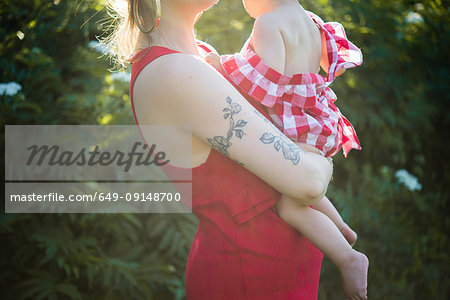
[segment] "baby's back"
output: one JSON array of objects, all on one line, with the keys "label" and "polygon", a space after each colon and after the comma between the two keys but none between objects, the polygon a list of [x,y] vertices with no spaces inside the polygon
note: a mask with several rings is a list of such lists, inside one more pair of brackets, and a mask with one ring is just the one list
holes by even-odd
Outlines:
[{"label": "baby's back", "polygon": [[277,26],[281,34],[284,45],[285,53],[285,64],[284,73],[290,75],[308,72],[317,73],[320,69],[320,64],[322,49],[321,35],[318,27],[310,17],[297,2],[295,5],[289,5],[283,6],[276,10],[269,13],[270,19],[275,21],[274,26]]}]

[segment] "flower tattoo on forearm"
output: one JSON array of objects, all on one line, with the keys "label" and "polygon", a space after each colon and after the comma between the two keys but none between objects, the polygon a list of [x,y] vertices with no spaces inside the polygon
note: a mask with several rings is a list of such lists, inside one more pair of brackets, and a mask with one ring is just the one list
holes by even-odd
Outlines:
[{"label": "flower tattoo on forearm", "polygon": [[276,151],[282,150],[283,155],[285,159],[290,160],[296,166],[300,160],[300,149],[291,141],[285,137],[281,133],[277,136],[269,132],[265,132],[260,139],[263,143],[268,144],[273,144]]},{"label": "flower tattoo on forearm", "polygon": [[[224,114],[223,118],[226,120],[228,119],[230,123],[228,132],[226,136],[216,136],[212,138],[207,138],[207,140],[212,147],[214,149],[218,151],[224,155],[228,157],[230,156],[228,150],[232,144],[230,141],[234,134],[237,138],[241,139],[244,135],[243,127],[248,123],[242,119],[235,122],[234,116],[241,111],[241,106],[237,103],[233,103],[231,98],[227,96],[226,101],[229,106],[223,109]],[[242,165],[242,163],[235,161],[238,163]]]},{"label": "flower tattoo on forearm", "polygon": [[[284,158],[291,161],[296,166],[300,160],[300,155],[301,149],[296,146],[293,142],[280,133],[277,135],[269,132],[265,132],[260,138],[260,142],[261,141],[266,144],[273,144],[276,151],[279,152],[281,148]],[[273,128],[275,127],[265,116],[255,109],[254,111],[259,117],[263,118],[266,122],[270,122]]]}]

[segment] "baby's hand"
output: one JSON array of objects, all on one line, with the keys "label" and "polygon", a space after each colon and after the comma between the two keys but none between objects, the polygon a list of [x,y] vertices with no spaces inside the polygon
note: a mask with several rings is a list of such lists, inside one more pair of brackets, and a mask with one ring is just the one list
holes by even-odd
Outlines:
[{"label": "baby's hand", "polygon": [[205,61],[214,67],[214,68],[223,73],[224,72],[222,66],[220,62],[220,57],[218,54],[210,52],[205,58]]},{"label": "baby's hand", "polygon": [[321,154],[319,150],[315,147],[307,144],[305,143],[295,142],[296,145],[304,151],[309,152],[311,152],[317,154]]},{"label": "baby's hand", "polygon": [[336,73],[336,77],[337,77],[343,74],[346,70],[345,68],[343,68],[339,69]]}]

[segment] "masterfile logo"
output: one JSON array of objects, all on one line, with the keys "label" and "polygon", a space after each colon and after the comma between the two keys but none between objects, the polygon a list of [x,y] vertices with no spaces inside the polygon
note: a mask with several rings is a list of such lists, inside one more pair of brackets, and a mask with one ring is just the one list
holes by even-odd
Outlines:
[{"label": "masterfile logo", "polygon": [[191,162],[191,139],[179,140],[171,139],[178,127],[163,126],[81,125],[5,125],[5,212],[47,213],[56,212],[60,213],[97,212],[133,212],[138,213],[161,212],[190,212],[192,193],[192,173],[190,168],[170,168],[170,179],[165,169],[171,162],[171,154],[175,156],[178,164],[189,166]]}]

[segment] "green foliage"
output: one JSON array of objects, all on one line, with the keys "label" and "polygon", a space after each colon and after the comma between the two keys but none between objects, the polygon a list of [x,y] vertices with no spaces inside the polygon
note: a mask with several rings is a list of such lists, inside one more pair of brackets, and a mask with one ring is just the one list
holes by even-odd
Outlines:
[{"label": "green foliage", "polygon": [[242,2],[234,0],[232,1],[221,1],[208,11],[204,12],[201,18],[196,25],[197,38],[214,46],[221,54],[225,54],[238,52],[249,36],[252,29],[253,20],[245,11]]},{"label": "green foliage", "polygon": [[[354,123],[363,147],[363,152],[354,151],[345,161],[341,156],[336,160],[335,179],[328,194],[334,199],[344,216],[357,230],[360,236],[357,248],[366,253],[371,259],[369,279],[369,296],[373,299],[446,299],[450,293],[449,272],[449,260],[447,252],[449,223],[446,214],[450,194],[448,164],[444,158],[449,147],[448,132],[449,124],[447,110],[449,106],[448,87],[449,63],[442,55],[450,51],[449,10],[439,1],[355,1],[346,1],[349,5],[333,5],[333,10],[324,18],[342,20],[349,36],[356,44],[362,47],[365,61],[362,67],[349,71],[336,81],[334,88],[338,97],[337,105]],[[340,281],[331,273],[336,273],[335,268],[326,264],[323,274],[321,297],[325,299],[333,299],[333,291],[339,289]],[[394,177],[398,169],[406,169],[417,177],[422,186],[421,191],[410,191]],[[329,282],[328,276],[334,276],[333,283]]]},{"label": "green foliage", "polygon": [[1,232],[4,240],[8,246],[1,257],[2,270],[0,274],[3,286],[2,291],[4,299],[55,298],[68,297],[72,299],[122,299],[126,298],[149,299],[182,299],[184,292],[183,270],[195,227],[193,216],[188,214],[146,215],[116,214],[38,215],[7,214],[1,218]]},{"label": "green foliage", "polygon": [[[184,277],[186,260],[197,222],[192,215],[180,214],[154,215],[108,214],[38,214],[34,215],[18,214],[5,214],[0,217],[0,228],[3,244],[1,263],[0,280],[3,299],[184,299]],[[25,1],[1,1],[0,6],[0,32],[2,43],[0,47],[1,83],[16,82],[22,87],[15,95],[1,95],[2,106],[2,124],[134,124],[128,94],[129,82],[107,70],[112,67],[92,44],[102,29],[102,19],[106,18],[106,10],[96,1]]]},{"label": "green foliage", "polygon": [[[348,71],[334,82],[333,88],[338,96],[337,105],[355,126],[363,148],[360,152],[353,150],[347,159],[336,156],[334,178],[328,193],[345,219],[360,234],[356,248],[367,254],[371,262],[369,274],[369,299],[447,299],[450,294],[448,247],[450,222],[447,217],[450,175],[446,153],[449,148],[449,101],[448,92],[449,62],[444,55],[450,52],[449,8],[441,1],[371,0],[316,1],[308,0],[300,3],[327,21],[336,20],[343,24],[351,41],[362,48],[365,62],[361,67]],[[185,264],[197,221],[192,215],[132,215],[128,214],[28,215],[3,214],[0,218],[0,230],[3,242],[0,277],[2,296],[6,299],[52,298],[91,299],[183,299]],[[1,83],[18,82],[22,89],[15,95],[0,95],[3,124],[133,124],[128,94],[128,82],[121,80],[107,70],[111,67],[96,49],[90,46],[102,29],[102,19],[106,18],[105,10],[99,1],[60,1],[24,0],[0,2],[0,49]],[[245,12],[240,0],[224,0],[206,12],[196,26],[198,38],[213,44],[221,54],[237,52],[250,34],[253,21]],[[326,260],[322,271],[319,299],[336,299],[336,294],[343,294],[339,275],[335,267]],[[411,191],[396,178],[396,170],[404,169],[417,177],[423,189]]]},{"label": "green foliage", "polygon": [[124,94],[129,85],[119,80],[113,80],[106,70],[110,67],[105,59],[99,59],[101,55],[95,48],[87,46],[90,41],[96,40],[96,36],[102,28],[101,18],[105,18],[105,9],[95,1],[84,2],[66,1],[26,0],[22,1],[2,1],[0,8],[2,12],[0,19],[1,24],[0,35],[3,42],[0,47],[1,82],[18,82],[22,87],[21,91],[14,96],[3,97],[2,114],[3,124],[98,124],[107,113],[114,112],[114,118],[108,118],[110,123],[133,124],[128,98]]}]

